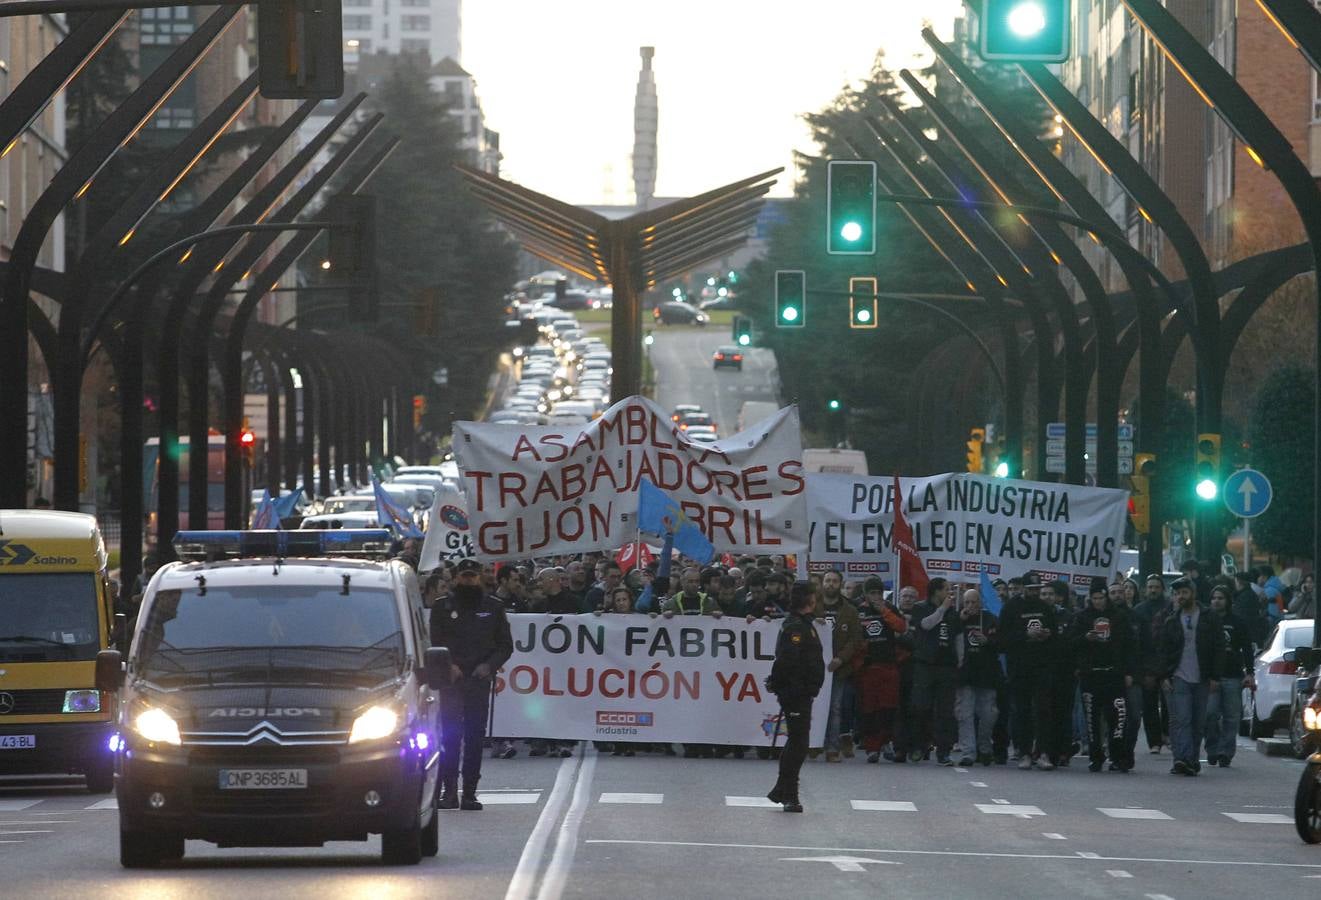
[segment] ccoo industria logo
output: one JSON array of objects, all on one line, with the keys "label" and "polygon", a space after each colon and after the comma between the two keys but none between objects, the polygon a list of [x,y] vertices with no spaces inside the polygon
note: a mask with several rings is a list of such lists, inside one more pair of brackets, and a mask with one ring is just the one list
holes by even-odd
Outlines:
[{"label": "ccoo industria logo", "polygon": [[650,712],[633,712],[597,710],[596,715],[596,724],[598,728],[605,727],[650,727],[654,725],[654,714]]}]

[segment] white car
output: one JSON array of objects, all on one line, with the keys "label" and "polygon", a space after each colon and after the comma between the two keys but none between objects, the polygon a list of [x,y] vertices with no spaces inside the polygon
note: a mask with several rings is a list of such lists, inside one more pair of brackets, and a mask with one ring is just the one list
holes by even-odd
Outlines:
[{"label": "white car", "polygon": [[305,517],[300,524],[300,529],[325,529],[340,528],[351,529],[380,528],[375,508],[370,511],[358,511],[333,514],[322,514]]},{"label": "white car", "polygon": [[1297,666],[1292,652],[1299,647],[1311,645],[1314,625],[1311,619],[1282,620],[1277,623],[1254,662],[1254,676],[1256,687],[1250,712],[1250,737],[1271,736],[1275,730],[1287,726],[1292,702]]}]

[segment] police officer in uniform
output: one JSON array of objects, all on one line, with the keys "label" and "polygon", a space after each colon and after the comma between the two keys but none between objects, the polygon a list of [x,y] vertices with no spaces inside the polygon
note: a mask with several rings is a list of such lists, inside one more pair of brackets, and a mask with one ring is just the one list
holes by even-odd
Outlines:
[{"label": "police officer in uniform", "polygon": [[[493,675],[510,657],[513,649],[511,631],[501,602],[484,591],[480,579],[482,567],[476,560],[466,559],[456,565],[456,584],[450,593],[438,599],[431,610],[430,635],[432,645],[448,647],[451,654],[451,683],[440,690],[442,792],[437,805],[443,809],[481,810],[482,805],[475,796],[480,773]],[[462,748],[463,795],[461,802],[457,793]]]},{"label": "police officer in uniform", "polygon": [[790,594],[789,609],[778,638],[774,662],[766,686],[779,700],[787,731],[784,749],[780,759],[778,780],[767,796],[772,802],[782,804],[785,811],[802,813],[803,809],[799,796],[799,773],[807,753],[813,701],[822,687],[825,674],[822,646],[814,626],[815,595],[811,584],[800,582],[794,584]]}]

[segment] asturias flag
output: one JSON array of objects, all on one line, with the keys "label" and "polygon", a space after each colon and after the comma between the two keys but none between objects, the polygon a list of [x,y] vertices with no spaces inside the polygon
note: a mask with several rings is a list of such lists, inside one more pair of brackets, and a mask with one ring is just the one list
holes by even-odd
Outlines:
[{"label": "asturias flag", "polygon": [[663,537],[672,532],[674,549],[701,564],[708,563],[715,555],[714,547],[696,524],[686,518],[679,503],[646,479],[641,479],[640,484],[638,515],[638,527],[640,531]]},{"label": "asturias flag", "polygon": [[984,610],[998,617],[1000,614],[1002,605],[998,594],[988,574],[983,570],[980,575],[980,593]]},{"label": "asturias flag", "polygon": [[423,533],[406,510],[402,509],[383,488],[377,478],[373,475],[372,480],[380,526],[394,530],[399,538],[413,538],[420,539],[424,537]]},{"label": "asturias flag", "polygon": [[894,475],[894,521],[892,535],[892,543],[898,559],[897,581],[895,585],[896,593],[900,587],[912,586],[917,589],[919,598],[925,598],[928,584],[928,577],[920,557],[916,549],[912,530],[904,518],[902,509],[903,499],[899,476]]}]

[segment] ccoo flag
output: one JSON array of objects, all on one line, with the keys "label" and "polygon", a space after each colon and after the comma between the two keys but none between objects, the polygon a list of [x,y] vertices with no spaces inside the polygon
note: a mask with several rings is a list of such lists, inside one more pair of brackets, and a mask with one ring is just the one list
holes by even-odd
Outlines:
[{"label": "ccoo flag", "polygon": [[916,549],[912,531],[903,515],[903,498],[899,476],[894,475],[894,521],[892,535],[892,542],[898,561],[897,580],[894,586],[896,593],[901,587],[911,586],[917,589],[919,598],[925,598],[928,584],[928,577],[920,556]]},{"label": "ccoo flag", "polygon": [[672,533],[674,549],[702,564],[708,563],[714,556],[714,547],[697,525],[685,516],[679,503],[645,478],[639,481],[638,527],[640,531],[660,536]]},{"label": "ccoo flag", "polygon": [[381,526],[394,530],[399,538],[424,538],[423,534],[408,512],[400,507],[383,488],[377,478],[373,474],[372,481],[376,501],[378,522]]},{"label": "ccoo flag", "polygon": [[251,528],[261,530],[279,530],[281,526],[281,516],[271,495],[269,488],[265,488],[262,497],[252,515]]}]

